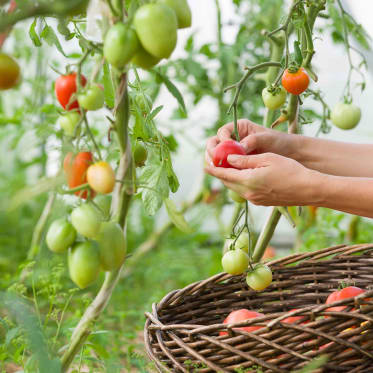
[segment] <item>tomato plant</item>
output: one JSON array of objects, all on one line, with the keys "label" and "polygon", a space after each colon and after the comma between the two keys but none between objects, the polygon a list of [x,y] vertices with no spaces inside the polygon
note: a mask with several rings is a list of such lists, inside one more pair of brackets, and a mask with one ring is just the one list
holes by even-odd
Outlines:
[{"label": "tomato plant", "polygon": [[79,113],[75,111],[72,111],[67,113],[60,116],[59,117],[57,121],[57,125],[59,125],[64,132],[66,136],[74,137],[75,135],[79,135],[80,130],[78,132],[76,128],[79,123],[81,119],[81,117]]},{"label": "tomato plant", "polygon": [[142,144],[138,142],[135,144],[133,153],[135,165],[137,167],[143,167],[148,157],[148,153],[146,147]]},{"label": "tomato plant", "polygon": [[262,92],[262,97],[264,104],[267,108],[271,110],[275,110],[281,108],[284,104],[286,100],[287,93],[283,87],[276,87],[278,88],[270,87],[265,87]]},{"label": "tomato plant", "polygon": [[246,202],[246,199],[242,197],[236,192],[232,190],[229,190],[228,192],[228,196],[234,201],[238,203],[242,203]]},{"label": "tomato plant", "polygon": [[112,26],[109,30],[106,35],[104,43],[104,55],[107,61],[114,66],[118,68],[122,68],[126,66],[135,55],[139,48],[139,41],[136,32],[130,26],[126,25],[121,22],[119,22]]},{"label": "tomato plant", "polygon": [[78,95],[78,102],[79,104],[83,109],[93,111],[98,110],[102,108],[104,104],[104,100],[105,100],[103,87],[97,84],[93,84],[80,93]]},{"label": "tomato plant", "polygon": [[102,268],[106,271],[111,271],[118,268],[123,264],[126,254],[126,243],[124,233],[119,224],[114,222],[102,222],[100,228],[99,232],[95,239],[98,242],[100,255],[100,261]]},{"label": "tomato plant", "polygon": [[167,5],[175,11],[177,18],[178,23],[178,27],[179,29],[186,28],[190,27],[192,23],[192,16],[190,8],[186,0],[159,0],[159,3],[163,3],[163,4]]},{"label": "tomato plant", "polygon": [[[255,318],[258,318],[264,316],[264,314],[255,311],[251,311],[246,309],[239,309],[241,310],[232,311],[223,322],[225,324],[231,324],[236,323]],[[242,330],[248,332],[252,332],[259,329],[263,328],[263,326],[255,325],[251,325],[253,326],[240,327],[232,329],[235,330]],[[228,335],[228,333],[224,331],[222,331],[218,333],[221,336]]]},{"label": "tomato plant", "polygon": [[240,236],[237,239],[235,243],[235,249],[240,249],[246,252],[247,254],[248,250],[250,239],[249,233],[244,231],[245,232],[241,232]]},{"label": "tomato plant", "polygon": [[4,53],[0,53],[0,90],[6,90],[14,87],[18,82],[21,76],[20,72],[20,68],[17,62],[10,56]]},{"label": "tomato plant", "polygon": [[46,238],[46,244],[50,250],[57,253],[61,253],[67,251],[70,246],[75,242],[76,236],[76,232],[73,226],[64,218],[59,219],[54,221],[51,225],[47,233]]},{"label": "tomato plant", "polygon": [[227,157],[232,154],[244,155],[246,154],[245,150],[242,145],[237,142],[233,140],[227,140],[222,142],[217,145],[214,151],[213,159],[213,163],[216,167],[233,168],[229,163],[227,160]]},{"label": "tomato plant", "polygon": [[[70,151],[65,157],[63,164],[65,173],[67,178],[68,185],[70,188],[74,188],[78,187],[87,183],[87,171],[93,162],[93,156],[91,152],[80,152],[75,156]],[[76,191],[74,194],[86,200],[89,194],[93,199],[95,193],[84,190],[82,191]]]},{"label": "tomato plant", "polygon": [[[76,101],[77,83],[77,74],[74,72],[67,75],[62,75],[58,77],[55,83],[55,92],[57,99],[63,108],[67,110],[72,110],[80,108],[77,99]],[[81,86],[85,86],[87,81],[83,73],[80,77],[80,82]]]},{"label": "tomato plant", "polygon": [[140,93],[136,95],[135,100],[136,103],[139,108],[144,115],[152,109],[152,100],[150,96],[148,94],[144,93]]},{"label": "tomato plant", "polygon": [[355,105],[351,104],[343,103],[338,103],[333,109],[331,113],[331,119],[334,125],[341,129],[346,130],[352,129],[356,127],[360,121],[361,117],[361,111],[359,107]]},{"label": "tomato plant", "polygon": [[305,91],[309,87],[310,80],[308,75],[304,68],[301,68],[294,71],[286,69],[282,77],[282,84],[286,91],[294,95],[299,95]]},{"label": "tomato plant", "polygon": [[248,272],[247,274],[246,281],[249,287],[256,291],[261,291],[268,287],[272,282],[272,272],[270,268],[266,265],[262,264],[255,267],[254,270]]},{"label": "tomato plant", "polygon": [[99,213],[93,205],[89,203],[85,203],[77,207],[72,211],[71,216],[71,220],[72,224],[78,233],[88,238],[95,238],[99,231],[101,224],[102,220]]},{"label": "tomato plant", "polygon": [[228,273],[232,275],[237,275],[241,274],[247,270],[249,263],[249,258],[245,251],[238,249],[228,250],[224,255],[222,259],[223,270]]},{"label": "tomato plant", "polygon": [[177,41],[177,20],[175,12],[168,5],[154,3],[144,5],[138,9],[134,17],[134,26],[141,43],[145,50],[152,55],[158,58],[169,58],[175,48]]},{"label": "tomato plant", "polygon": [[86,241],[84,242],[78,243],[72,247],[69,251],[68,256],[68,263],[70,278],[79,288],[83,289],[89,286],[94,283],[97,279],[99,275],[100,269],[100,265],[99,250],[97,246],[98,245],[91,241]]},{"label": "tomato plant", "polygon": [[108,162],[101,161],[89,166],[87,173],[87,180],[91,188],[95,191],[102,194],[107,194],[112,192],[114,188],[115,184],[115,174],[112,168]]}]

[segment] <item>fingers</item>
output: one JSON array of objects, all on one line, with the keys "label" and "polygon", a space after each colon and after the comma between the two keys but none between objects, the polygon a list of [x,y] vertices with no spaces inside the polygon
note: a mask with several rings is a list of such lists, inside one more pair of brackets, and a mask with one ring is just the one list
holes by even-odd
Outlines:
[{"label": "fingers", "polygon": [[212,137],[207,140],[206,149],[206,160],[208,160],[208,163],[212,163],[212,160],[215,147],[218,145],[219,141],[218,137],[217,136],[213,136],[215,137]]},{"label": "fingers", "polygon": [[263,167],[265,167],[269,165],[271,157],[272,157],[270,153],[262,153],[264,154],[252,155],[243,156],[241,155],[229,155],[227,159],[229,163],[230,164],[234,167],[238,169],[253,169]]},{"label": "fingers", "polygon": [[224,182],[240,183],[244,180],[244,176],[242,173],[242,171],[231,168],[213,167],[215,166],[207,165],[205,168],[205,172],[213,176],[218,178]]},{"label": "fingers", "polygon": [[[237,124],[238,128],[238,132],[241,140],[247,136],[251,133],[261,128],[261,127],[250,121],[246,119],[240,119]],[[234,123],[232,122],[221,127],[218,131],[217,135],[220,141],[231,140],[229,139],[235,138],[234,133]]]}]

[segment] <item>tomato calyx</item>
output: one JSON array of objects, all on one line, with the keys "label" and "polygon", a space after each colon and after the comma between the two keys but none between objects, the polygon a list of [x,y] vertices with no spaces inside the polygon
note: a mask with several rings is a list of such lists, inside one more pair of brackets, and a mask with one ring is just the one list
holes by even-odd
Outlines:
[{"label": "tomato calyx", "polygon": [[287,70],[290,74],[295,74],[299,71],[300,67],[300,65],[295,61],[291,61],[293,62],[290,62],[288,67]]}]

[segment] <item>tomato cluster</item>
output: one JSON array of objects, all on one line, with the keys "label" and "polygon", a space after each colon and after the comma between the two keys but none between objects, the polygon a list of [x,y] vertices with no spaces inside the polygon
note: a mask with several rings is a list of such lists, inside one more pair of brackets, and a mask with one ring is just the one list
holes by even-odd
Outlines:
[{"label": "tomato cluster", "polygon": [[46,240],[47,245],[50,250],[57,253],[62,253],[68,251],[68,263],[69,273],[72,280],[79,288],[83,289],[94,283],[97,279],[102,268],[105,271],[112,271],[117,269],[123,264],[126,254],[126,242],[123,230],[117,222],[113,221],[105,221],[110,213],[107,210],[107,200],[100,199],[96,201],[95,206],[91,203],[85,203],[74,208],[70,216],[70,221],[66,218],[61,218],[55,221],[51,224],[47,233]]}]

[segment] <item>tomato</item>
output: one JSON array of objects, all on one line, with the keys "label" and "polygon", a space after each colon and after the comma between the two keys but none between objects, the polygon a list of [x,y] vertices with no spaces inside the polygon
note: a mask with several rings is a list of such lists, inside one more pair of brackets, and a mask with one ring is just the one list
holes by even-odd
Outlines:
[{"label": "tomato", "polygon": [[355,128],[360,121],[361,117],[361,111],[359,107],[355,105],[351,104],[342,103],[338,103],[334,108],[331,113],[331,120],[335,126],[343,130],[347,130]]},{"label": "tomato", "polygon": [[169,6],[157,3],[150,3],[142,6],[136,11],[133,22],[138,36],[142,45],[146,51],[152,55],[161,59],[170,57],[176,46],[177,40],[177,27],[178,27],[176,14]]},{"label": "tomato", "polygon": [[57,121],[57,124],[63,129],[66,136],[74,137],[75,134],[79,136],[79,133],[75,133],[76,129],[76,127],[79,123],[81,119],[81,117],[79,113],[75,111],[72,111],[67,113],[60,116]]},{"label": "tomato", "polygon": [[186,28],[190,27],[192,23],[192,17],[191,10],[188,4],[187,0],[159,0],[158,3],[162,3],[168,6],[173,9],[177,17],[178,25],[178,29]]},{"label": "tomato", "polygon": [[229,164],[227,160],[228,155],[233,154],[245,155],[246,154],[245,150],[241,144],[233,140],[227,140],[218,144],[215,149],[213,156],[213,163],[216,167],[233,168],[235,168]]},{"label": "tomato", "polygon": [[88,238],[94,238],[98,234],[101,224],[101,217],[95,207],[91,204],[82,204],[74,209],[71,214],[71,220],[72,224],[78,233]]},{"label": "tomato", "polygon": [[108,219],[110,217],[111,211],[111,207],[112,197],[109,195],[99,195],[95,197],[93,201],[98,207],[104,218],[104,219]]},{"label": "tomato", "polygon": [[135,100],[136,103],[139,108],[143,114],[145,114],[149,112],[151,110],[152,106],[152,100],[150,96],[148,94],[144,93],[140,93],[136,95]]},{"label": "tomato", "polygon": [[249,287],[256,291],[261,291],[268,287],[272,282],[272,272],[270,268],[266,265],[260,264],[262,265],[258,265],[253,271],[247,273],[246,281]]},{"label": "tomato", "polygon": [[[64,109],[69,110],[78,109],[79,107],[78,101],[73,99],[77,91],[77,75],[75,72],[67,75],[62,75],[58,77],[55,83],[55,92],[57,99],[61,105]],[[85,86],[87,81],[84,75],[81,73],[81,86]]]},{"label": "tomato", "polygon": [[[87,171],[90,166],[93,162],[93,156],[91,152],[82,152],[78,153],[75,157],[70,151],[65,157],[64,162],[64,170],[67,178],[68,186],[71,188],[75,188],[87,183]],[[80,191],[76,191],[74,194],[84,199],[88,198],[88,192],[93,199],[95,193],[91,191],[84,190]]]},{"label": "tomato", "polygon": [[0,90],[6,90],[14,87],[18,82],[20,78],[20,68],[17,62],[10,56],[4,53],[0,53]]},{"label": "tomato", "polygon": [[100,161],[90,166],[87,171],[87,180],[91,188],[95,191],[102,194],[107,194],[112,192],[114,188],[115,184],[115,174],[112,168],[108,162]]},{"label": "tomato", "polygon": [[[304,319],[304,317],[302,316],[290,316],[281,321],[287,323],[294,323],[300,320]],[[292,311],[297,311],[297,309],[291,309],[293,310],[289,310]]]},{"label": "tomato", "polygon": [[273,259],[276,255],[275,248],[271,246],[268,246],[265,251],[263,255],[262,259],[265,260]]},{"label": "tomato", "polygon": [[279,89],[273,88],[269,88],[267,87],[263,89],[262,93],[262,97],[264,104],[268,109],[273,110],[279,109],[279,108],[283,106],[286,100],[287,94],[284,88],[283,87],[277,88]]},{"label": "tomato", "polygon": [[230,250],[232,250],[236,247],[232,246],[234,241],[234,238],[227,238],[224,243],[223,250],[223,255],[229,251]]},{"label": "tomato", "polygon": [[305,91],[308,88],[310,81],[309,77],[307,73],[304,68],[300,68],[295,72],[290,72],[287,68],[285,71],[282,77],[282,84],[286,91],[294,95],[298,95]]},{"label": "tomato", "polygon": [[226,252],[223,256],[222,261],[223,271],[232,275],[237,275],[241,274],[247,270],[249,263],[249,257],[243,250],[237,249],[233,249],[235,250],[230,250]]},{"label": "tomato", "polygon": [[236,241],[235,245],[235,249],[240,249],[248,253],[249,241],[249,236],[248,232],[244,232],[246,231],[242,232]]},{"label": "tomato", "polygon": [[57,253],[61,253],[65,251],[75,242],[76,236],[76,232],[74,228],[64,217],[60,219],[56,220],[50,226],[46,236],[46,244],[50,250]]},{"label": "tomato", "polygon": [[99,251],[97,243],[90,241],[86,241],[79,243],[75,244],[69,251],[68,256],[68,263],[70,278],[79,288],[83,289],[94,283],[97,279],[100,271],[100,266]]},{"label": "tomato", "polygon": [[140,45],[138,49],[131,62],[139,67],[144,68],[142,69],[148,70],[159,63],[161,59],[154,56],[149,53]]},{"label": "tomato", "polygon": [[[250,311],[246,309],[239,309],[241,310],[232,311],[223,322],[225,324],[231,324],[236,323],[255,318],[262,317],[265,315],[254,311]],[[233,328],[233,330],[242,330],[248,332],[252,332],[259,329],[263,328],[263,326],[256,325],[252,325],[252,326]],[[220,336],[227,335],[229,333],[225,331],[221,331],[219,334]]]},{"label": "tomato", "polygon": [[93,111],[101,109],[104,105],[105,97],[103,89],[100,85],[96,84],[92,84],[87,90],[85,90],[78,95],[78,102],[81,107],[86,110]]},{"label": "tomato", "polygon": [[[338,300],[339,290],[332,292],[328,297],[326,301],[326,304],[329,304],[337,301]],[[344,309],[344,306],[339,306],[335,307],[328,308],[324,311],[331,312],[338,312]]]},{"label": "tomato", "polygon": [[234,201],[238,203],[242,203],[246,202],[246,199],[240,196],[239,194],[232,190],[229,190],[228,192],[228,196]]},{"label": "tomato", "polygon": [[355,297],[365,292],[366,291],[358,287],[352,286],[348,286],[350,287],[346,287],[339,291],[339,293],[337,296],[337,300],[341,300],[349,298]]},{"label": "tomato", "polygon": [[134,147],[133,154],[135,165],[137,167],[142,167],[144,166],[148,156],[148,153],[146,147],[142,144],[138,142]]},{"label": "tomato", "polygon": [[123,263],[125,259],[126,253],[126,242],[125,238],[124,233],[119,224],[114,222],[102,222],[100,228],[100,230],[98,234],[95,239],[99,245],[100,256],[100,260],[102,268],[106,271],[111,271],[120,267]]},{"label": "tomato", "polygon": [[126,66],[134,56],[139,48],[139,40],[135,31],[130,26],[126,25],[121,22],[119,22],[112,26],[109,30],[106,35],[104,43],[104,55],[107,61],[112,65],[120,69]]}]

